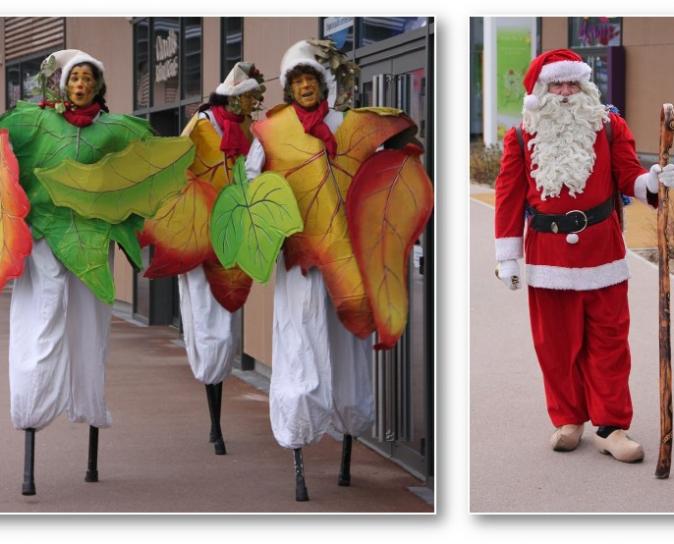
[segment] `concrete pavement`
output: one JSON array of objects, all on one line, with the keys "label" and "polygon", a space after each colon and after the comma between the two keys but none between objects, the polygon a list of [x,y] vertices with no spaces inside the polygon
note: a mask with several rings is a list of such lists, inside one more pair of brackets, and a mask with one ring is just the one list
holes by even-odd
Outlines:
[{"label": "concrete pavement", "polygon": [[[630,251],[628,260],[632,276],[630,284],[632,371],[630,382],[634,408],[634,417],[630,434],[644,446],[646,457],[641,464],[623,464],[597,452],[591,441],[593,427],[586,425],[584,437],[577,451],[565,453],[551,451],[548,441],[553,429],[546,413],[542,380],[533,348],[529,327],[526,288],[512,292],[494,277],[493,208],[489,203],[490,197],[473,194],[470,205],[471,265],[470,442],[470,505],[472,512],[674,512],[674,473],[669,480],[657,480],[654,476],[659,444],[658,358],[658,272],[655,266]],[[485,192],[473,188],[472,193]]]},{"label": "concrete pavement", "polygon": [[[10,423],[7,360],[9,293],[0,294],[0,359],[5,369],[0,375],[0,512],[104,512],[125,513],[148,512],[398,512],[433,513],[434,507],[414,494],[409,488],[424,485],[401,468],[360,443],[353,442],[351,488],[336,485],[342,444],[330,436],[303,451],[310,502],[295,502],[292,452],[279,447],[273,439],[269,422],[267,394],[233,375],[223,383],[222,424],[228,455],[216,456],[208,439],[210,424],[204,387],[193,378],[176,330],[166,327],[144,327],[113,317],[107,376],[107,398],[113,421],[112,428],[100,430],[99,483],[85,483],[88,431],[85,424],[72,424],[63,416],[36,434],[36,497],[21,496],[24,433],[14,429]],[[238,376],[251,375],[237,371]]]}]

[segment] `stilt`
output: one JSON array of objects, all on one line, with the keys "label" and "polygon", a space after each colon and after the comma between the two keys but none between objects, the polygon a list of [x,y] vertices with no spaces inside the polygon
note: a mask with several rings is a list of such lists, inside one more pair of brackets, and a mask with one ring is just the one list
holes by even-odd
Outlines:
[{"label": "stilt", "polygon": [[344,434],[343,439],[341,463],[338,481],[338,486],[350,486],[350,467],[351,459],[352,439],[352,435]]},{"label": "stilt", "polygon": [[210,417],[211,421],[211,426],[209,436],[209,442],[214,443],[216,439],[217,435],[214,422],[214,406],[215,402],[213,396],[213,385],[209,384],[205,385],[206,390],[209,412]]},{"label": "stilt", "polygon": [[22,494],[30,496],[36,494],[34,478],[35,438],[35,428],[29,428],[25,430],[25,448],[24,471],[24,479],[22,489]]},{"label": "stilt", "polygon": [[296,501],[302,502],[310,500],[309,498],[305,482],[304,471],[301,448],[297,448],[293,450],[294,452],[294,461],[296,484]]},{"label": "stilt", "polygon": [[98,480],[97,460],[98,454],[98,428],[93,426],[89,426],[89,443],[88,462],[88,466],[85,478],[85,482],[97,482]]},{"label": "stilt", "polygon": [[209,384],[205,386],[206,390],[210,416],[211,418],[211,428],[209,436],[209,441],[214,444],[215,455],[226,455],[226,449],[221,429],[220,422],[222,391],[222,381],[217,384]]}]

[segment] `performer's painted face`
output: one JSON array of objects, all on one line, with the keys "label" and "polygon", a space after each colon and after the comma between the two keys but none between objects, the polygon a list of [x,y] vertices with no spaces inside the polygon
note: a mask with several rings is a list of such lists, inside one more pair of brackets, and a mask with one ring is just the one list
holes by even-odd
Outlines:
[{"label": "performer's painted face", "polygon": [[573,95],[580,92],[581,88],[579,82],[575,81],[569,81],[567,82],[553,82],[548,85],[548,90],[550,93],[566,97]]},{"label": "performer's painted face", "polygon": [[291,81],[291,88],[293,99],[302,107],[306,109],[310,109],[318,105],[321,99],[320,92],[320,85],[318,79],[313,74],[305,73],[294,77]]},{"label": "performer's painted face", "polygon": [[253,92],[249,91],[239,96],[239,103],[242,115],[250,115],[254,110],[257,104],[257,100],[254,96]]},{"label": "performer's painted face", "polygon": [[70,72],[67,83],[67,91],[69,100],[78,107],[85,107],[91,104],[95,96],[96,82],[93,72],[90,66],[84,65],[75,66]]}]

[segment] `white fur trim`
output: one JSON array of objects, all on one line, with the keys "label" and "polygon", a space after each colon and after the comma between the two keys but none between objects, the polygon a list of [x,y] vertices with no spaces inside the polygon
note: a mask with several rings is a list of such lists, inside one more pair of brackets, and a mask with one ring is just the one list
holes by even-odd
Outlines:
[{"label": "white fur trim", "polygon": [[504,237],[495,239],[496,260],[499,261],[518,259],[523,257],[523,237]]},{"label": "white fur trim", "polygon": [[321,52],[318,47],[311,44],[306,40],[302,40],[292,45],[284,54],[280,66],[279,80],[282,87],[284,88],[286,84],[286,73],[301,64],[306,64],[313,67],[321,73],[327,81],[328,71],[321,63],[316,60],[316,55]]},{"label": "white fur trim", "polygon": [[282,87],[285,88],[286,82],[286,74],[291,70],[297,66],[301,64],[310,66],[316,69],[326,78],[326,71],[325,67],[318,62],[312,59],[298,59],[282,68],[282,72],[279,79]]},{"label": "white fur trim", "polygon": [[639,200],[647,204],[647,194],[648,180],[650,173],[644,173],[637,177],[634,184],[634,196]]},{"label": "white fur trim", "polygon": [[98,68],[102,74],[105,72],[103,63],[85,52],[78,52],[63,65],[60,80],[59,86],[62,93],[66,93],[66,85],[71,69],[76,65],[86,62],[92,64]]},{"label": "white fur trim", "polygon": [[546,83],[558,81],[589,81],[591,73],[591,69],[589,65],[583,62],[577,61],[564,60],[544,65],[537,80]]},{"label": "white fur trim", "polygon": [[624,258],[600,266],[581,268],[568,268],[556,266],[526,264],[527,284],[533,287],[553,289],[583,291],[602,288],[617,284],[626,280],[630,277],[626,259]]},{"label": "white fur trim", "polygon": [[226,96],[237,96],[256,89],[260,87],[258,83],[254,78],[250,78],[234,86],[228,85],[226,81],[218,85],[218,86],[215,90],[215,94]]},{"label": "white fur trim", "polygon": [[524,97],[524,108],[527,110],[532,110],[537,109],[540,103],[540,102],[537,96],[533,94],[529,94]]}]

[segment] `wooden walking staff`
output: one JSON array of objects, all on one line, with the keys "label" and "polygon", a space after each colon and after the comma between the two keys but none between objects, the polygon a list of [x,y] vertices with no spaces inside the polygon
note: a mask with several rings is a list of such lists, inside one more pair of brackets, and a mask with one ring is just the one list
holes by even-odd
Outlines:
[{"label": "wooden walking staff", "polygon": [[[671,372],[670,317],[670,288],[669,265],[669,248],[667,234],[669,203],[668,188],[659,183],[658,194],[658,213],[657,217],[658,237],[659,271],[659,344],[660,388],[660,418],[661,436],[659,456],[655,474],[657,478],[664,479],[668,478],[670,473],[672,441],[672,397]],[[674,137],[674,106],[670,104],[662,104],[661,117],[659,155],[659,165],[663,168],[669,163],[669,151],[672,145]]]}]

